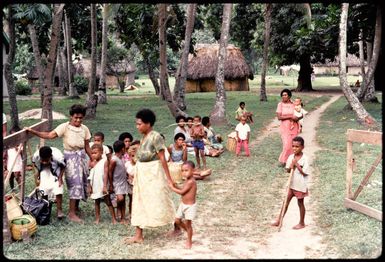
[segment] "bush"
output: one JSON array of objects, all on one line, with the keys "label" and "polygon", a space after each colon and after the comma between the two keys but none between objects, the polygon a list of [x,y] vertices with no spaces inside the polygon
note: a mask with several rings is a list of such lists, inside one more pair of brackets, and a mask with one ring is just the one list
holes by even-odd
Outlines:
[{"label": "bush", "polygon": [[75,89],[76,87],[78,94],[82,94],[86,92],[87,92],[88,88],[88,79],[84,77],[79,75],[75,75],[74,79],[74,83],[73,84]]},{"label": "bush", "polygon": [[19,80],[15,83],[16,95],[31,95],[32,93],[32,89],[30,85],[27,80],[23,79]]}]

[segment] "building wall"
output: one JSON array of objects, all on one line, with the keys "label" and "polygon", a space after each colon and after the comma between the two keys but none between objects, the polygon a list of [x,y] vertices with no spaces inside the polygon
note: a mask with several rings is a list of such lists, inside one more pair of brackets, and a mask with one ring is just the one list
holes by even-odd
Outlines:
[{"label": "building wall", "polygon": [[[214,79],[210,79],[208,80],[201,80],[195,81],[191,80],[187,80],[185,85],[185,89],[186,93],[203,92],[216,92],[215,81]],[[246,77],[245,79],[235,80],[225,80],[225,84],[224,82],[226,92],[227,91],[249,91],[249,85],[248,80]]]}]

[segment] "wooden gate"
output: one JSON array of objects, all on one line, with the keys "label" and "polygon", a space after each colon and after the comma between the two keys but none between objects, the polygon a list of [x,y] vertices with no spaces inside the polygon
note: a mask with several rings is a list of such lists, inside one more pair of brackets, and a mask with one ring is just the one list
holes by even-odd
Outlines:
[{"label": "wooden gate", "polygon": [[365,176],[362,180],[360,184],[353,194],[352,187],[352,180],[355,162],[353,155],[353,142],[370,144],[373,145],[382,145],[382,132],[374,132],[361,130],[347,129],[347,157],[346,180],[346,196],[344,200],[344,206],[362,213],[381,221],[382,221],[382,212],[366,205],[360,203],[356,201],[356,199],[362,190],[367,184],[371,175],[372,175],[376,168],[381,162],[382,158],[382,152],[380,153],[370,167]]}]

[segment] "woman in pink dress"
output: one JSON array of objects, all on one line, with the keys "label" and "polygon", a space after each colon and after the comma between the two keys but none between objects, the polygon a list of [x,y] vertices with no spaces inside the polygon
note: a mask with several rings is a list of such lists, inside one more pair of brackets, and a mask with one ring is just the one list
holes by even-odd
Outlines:
[{"label": "woman in pink dress", "polygon": [[[285,167],[286,161],[290,154],[293,154],[292,147],[292,139],[298,135],[299,131],[299,127],[298,120],[301,118],[294,116],[294,104],[290,99],[292,95],[291,91],[288,89],[283,89],[280,94],[282,100],[278,103],[276,112],[277,118],[281,121],[280,126],[280,130],[283,147],[282,151],[279,157],[280,166]],[[292,127],[291,120],[294,121],[294,128],[290,128]]]}]

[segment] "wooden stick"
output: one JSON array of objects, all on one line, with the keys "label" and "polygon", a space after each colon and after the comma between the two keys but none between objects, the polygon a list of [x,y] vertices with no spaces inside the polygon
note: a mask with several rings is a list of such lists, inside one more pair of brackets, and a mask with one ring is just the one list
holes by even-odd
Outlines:
[{"label": "wooden stick", "polygon": [[287,185],[286,196],[285,194],[284,200],[282,205],[281,210],[279,221],[278,227],[278,231],[279,233],[282,226],[283,219],[285,214],[285,210],[287,209],[288,202],[287,204],[287,197],[289,193],[290,187],[291,182],[294,171],[295,168],[292,168],[288,180]]}]

